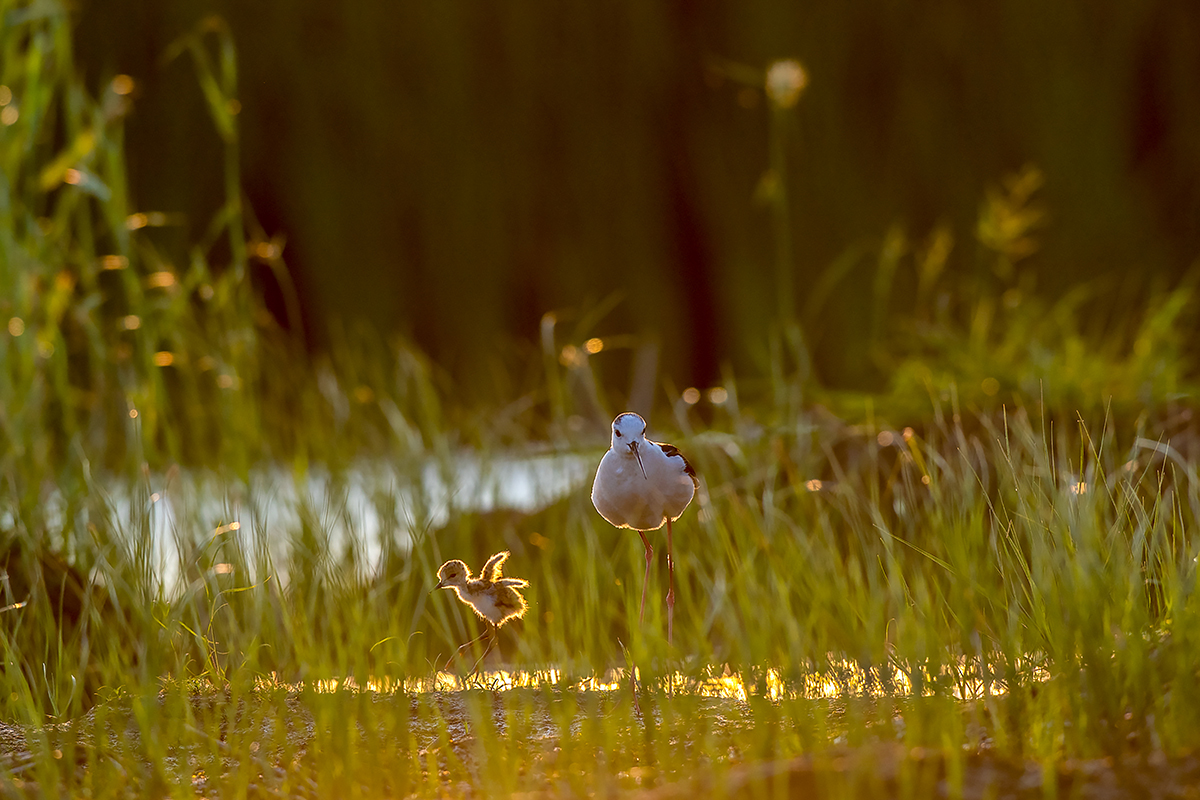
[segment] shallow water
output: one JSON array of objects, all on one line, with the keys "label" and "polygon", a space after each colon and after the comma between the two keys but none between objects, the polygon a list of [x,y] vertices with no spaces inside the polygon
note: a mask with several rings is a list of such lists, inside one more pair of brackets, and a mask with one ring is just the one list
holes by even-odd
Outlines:
[{"label": "shallow water", "polygon": [[[169,597],[181,589],[180,543],[200,546],[219,537],[238,537],[246,552],[255,552],[257,539],[268,542],[276,564],[284,563],[287,543],[307,519],[335,557],[350,547],[358,549],[359,562],[369,570],[377,566],[385,541],[401,552],[407,552],[420,532],[445,526],[454,512],[485,512],[500,509],[533,512],[586,485],[600,456],[565,453],[481,457],[475,453],[463,453],[443,462],[429,459],[419,463],[363,462],[337,476],[316,469],[301,478],[283,469],[257,470],[245,482],[207,472],[173,471],[150,475],[140,486],[116,481],[98,481],[93,490],[102,500],[105,527],[124,535],[131,544],[147,529],[151,562]],[[69,506],[59,491],[54,489],[43,502],[44,523],[53,544],[60,544]],[[75,530],[87,530],[97,510],[83,508],[70,521]],[[15,516],[12,510],[0,508],[0,529],[14,527]]]}]

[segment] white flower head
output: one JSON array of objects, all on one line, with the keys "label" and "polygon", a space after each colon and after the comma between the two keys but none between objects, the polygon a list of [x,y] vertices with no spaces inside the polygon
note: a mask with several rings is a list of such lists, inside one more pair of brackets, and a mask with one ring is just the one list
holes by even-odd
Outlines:
[{"label": "white flower head", "polygon": [[767,70],[765,82],[765,91],[772,102],[779,108],[792,108],[797,102],[800,95],[808,83],[808,75],[799,62],[793,59],[784,59],[773,62]]}]

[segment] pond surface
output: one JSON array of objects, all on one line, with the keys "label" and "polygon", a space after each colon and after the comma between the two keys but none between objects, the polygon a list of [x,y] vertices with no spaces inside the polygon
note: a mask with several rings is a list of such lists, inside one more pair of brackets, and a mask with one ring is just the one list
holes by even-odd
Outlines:
[{"label": "pond surface", "polygon": [[[151,474],[143,485],[132,487],[126,482],[101,482],[97,487],[108,517],[106,524],[132,540],[148,530],[151,558],[169,596],[180,588],[180,541],[203,545],[204,538],[239,537],[251,553],[255,536],[264,535],[278,564],[291,535],[307,521],[335,557],[349,547],[358,548],[361,563],[371,567],[378,563],[385,537],[402,553],[411,548],[414,535],[446,525],[453,513],[507,509],[532,513],[587,485],[600,458],[600,453],[484,456],[466,452],[443,461],[428,459],[419,463],[363,462],[337,476],[315,469],[302,477],[283,469],[256,470],[246,482],[207,472],[171,471],[165,474]],[[64,529],[68,504],[56,490],[44,501],[45,524],[53,539]],[[80,509],[74,522],[77,529],[86,530],[94,509]],[[14,526],[14,514],[0,508],[0,529]]]}]

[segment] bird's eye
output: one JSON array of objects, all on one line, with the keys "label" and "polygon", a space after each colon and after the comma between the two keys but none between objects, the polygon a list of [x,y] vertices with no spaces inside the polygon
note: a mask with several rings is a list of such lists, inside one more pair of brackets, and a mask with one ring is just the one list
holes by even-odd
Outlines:
[{"label": "bird's eye", "polygon": [[613,432],[615,433],[616,437],[621,438],[622,436],[621,432],[618,430],[617,430]]}]

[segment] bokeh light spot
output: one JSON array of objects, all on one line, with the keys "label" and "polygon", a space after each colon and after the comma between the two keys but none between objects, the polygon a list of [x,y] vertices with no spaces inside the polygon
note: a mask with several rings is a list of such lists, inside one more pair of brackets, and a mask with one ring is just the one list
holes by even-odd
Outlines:
[{"label": "bokeh light spot", "polygon": [[573,345],[567,345],[562,348],[560,355],[560,361],[564,366],[571,367],[576,367],[583,364],[585,356],[581,351]]},{"label": "bokeh light spot", "polygon": [[131,76],[124,74],[118,74],[112,79],[111,88],[115,94],[123,96],[129,95],[133,91],[135,84]]},{"label": "bokeh light spot", "polygon": [[771,64],[766,73],[765,88],[767,95],[778,108],[790,108],[796,104],[802,92],[808,83],[808,75],[799,62],[793,59],[784,59]]},{"label": "bokeh light spot", "polygon": [[701,395],[700,390],[694,387],[689,387],[682,393],[682,399],[689,405],[693,405],[699,402]]},{"label": "bokeh light spot", "polygon": [[8,322],[7,328],[9,333],[14,337],[19,337],[25,332],[25,322],[19,317],[13,316]]},{"label": "bokeh light spot", "polygon": [[147,276],[146,281],[147,288],[166,288],[174,285],[176,281],[174,274],[168,271],[158,271]]}]

